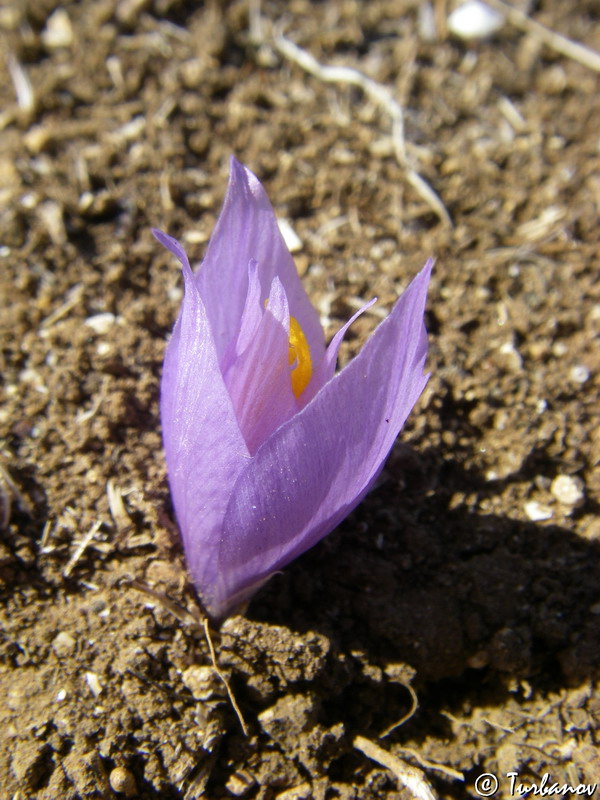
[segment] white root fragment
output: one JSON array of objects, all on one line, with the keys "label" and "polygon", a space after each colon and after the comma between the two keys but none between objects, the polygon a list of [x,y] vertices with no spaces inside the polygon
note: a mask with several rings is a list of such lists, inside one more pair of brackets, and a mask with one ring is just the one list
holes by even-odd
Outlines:
[{"label": "white root fragment", "polygon": [[404,169],[407,181],[429,206],[445,225],[453,227],[452,220],[442,201],[436,193],[411,165],[407,156],[404,132],[404,115],[402,107],[395,98],[389,88],[375,81],[354,68],[343,66],[324,66],[311,54],[280,34],[275,34],[273,44],[280,54],[299,66],[314,77],[326,83],[338,83],[356,86],[392,120],[392,138],[395,156],[400,166]]},{"label": "white root fragment", "polygon": [[595,71],[600,72],[600,53],[582,44],[575,42],[532,19],[524,12],[500,0],[486,0],[487,5],[504,15],[513,26],[526,33],[534,36],[550,48],[563,55]]},{"label": "white root fragment", "polygon": [[411,697],[411,707],[405,715],[382,733],[380,738],[384,738],[387,736],[399,727],[406,723],[416,712],[419,706],[417,694],[408,681],[402,681],[401,683],[408,691]]}]

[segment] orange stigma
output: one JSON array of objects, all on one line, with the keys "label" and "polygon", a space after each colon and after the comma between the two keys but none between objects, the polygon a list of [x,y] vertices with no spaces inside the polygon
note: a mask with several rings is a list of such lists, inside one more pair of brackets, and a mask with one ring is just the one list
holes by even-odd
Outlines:
[{"label": "orange stigma", "polygon": [[289,353],[288,357],[290,366],[294,364],[296,365],[291,372],[291,377],[292,389],[296,398],[299,398],[309,383],[312,375],[312,364],[309,346],[304,333],[299,323],[296,318],[290,316],[289,347]]}]

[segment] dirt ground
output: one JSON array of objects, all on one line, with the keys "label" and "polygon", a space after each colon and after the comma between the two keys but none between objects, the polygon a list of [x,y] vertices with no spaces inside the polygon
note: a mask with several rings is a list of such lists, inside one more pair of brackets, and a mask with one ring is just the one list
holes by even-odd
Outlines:
[{"label": "dirt ground", "polygon": [[[518,794],[506,773],[517,773],[519,783],[600,784],[600,610],[599,333],[600,85],[598,74],[508,24],[489,42],[464,43],[444,34],[445,3],[438,1],[436,36],[424,36],[418,0],[347,0],[204,3],[173,0],[30,0],[1,6],[0,131],[1,464],[4,470],[0,538],[0,800],[74,800],[78,798],[407,799],[430,788],[438,798],[476,797],[476,780],[485,772],[499,777],[498,798]],[[232,152],[260,176],[277,210],[299,236],[296,263],[330,337],[365,299],[378,295],[378,305],[351,328],[341,359],[352,357],[429,255],[437,259],[427,310],[432,378],[373,492],[334,533],[266,584],[247,609],[213,634],[217,656],[249,729],[244,735],[193,616],[196,602],[187,577],[166,483],[157,400],[163,352],[182,297],[179,266],[150,236],[151,225],[181,236],[195,262],[200,260],[220,207]],[[407,168],[395,158],[389,115],[359,88],[311,76],[275,45],[273,27],[323,63],[353,67],[391,90],[404,109],[408,160],[448,209],[450,226],[407,178]],[[595,0],[540,0],[529,9],[532,19],[600,51],[600,8]]]}]

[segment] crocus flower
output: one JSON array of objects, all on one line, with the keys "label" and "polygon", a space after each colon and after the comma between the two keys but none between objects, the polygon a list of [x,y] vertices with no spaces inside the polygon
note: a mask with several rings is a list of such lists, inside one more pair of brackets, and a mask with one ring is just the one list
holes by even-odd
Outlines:
[{"label": "crocus flower", "polygon": [[201,267],[194,273],[182,246],[175,239],[157,230],[153,235],[181,261],[186,293],[166,352],[161,387],[161,415],[169,481],[191,575],[208,613],[221,619],[249,598],[268,577],[319,541],[342,521],[371,488],[400,430],[427,382],[423,369],[428,347],[423,318],[431,261],[419,273],[360,352],[341,372],[335,373],[338,350],[348,326],[369,304],[348,321],[326,347],[319,319],[302,286],[263,187],[252,172],[232,158],[229,185],[222,210]]}]

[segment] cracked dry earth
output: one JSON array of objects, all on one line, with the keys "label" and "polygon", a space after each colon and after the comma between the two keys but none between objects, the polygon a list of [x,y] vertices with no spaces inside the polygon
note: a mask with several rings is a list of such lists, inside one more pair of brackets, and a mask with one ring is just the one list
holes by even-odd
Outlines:
[{"label": "cracked dry earth", "polygon": [[[521,783],[600,784],[599,398],[599,299],[600,115],[598,74],[507,24],[489,41],[465,44],[445,34],[445,2],[435,4],[436,32],[426,39],[420,26],[422,0],[211,2],[168,0],[29,0],[0,7],[3,60],[0,64],[0,255],[2,530],[0,534],[0,799],[10,800],[254,798],[264,800],[395,800],[427,785],[438,798],[474,798],[479,775],[499,776],[498,798],[514,796],[506,773],[517,772]],[[297,267],[330,337],[364,300],[377,295],[380,301],[350,329],[341,362],[353,356],[428,256],[437,257],[427,310],[432,378],[372,493],[333,534],[269,582],[241,615],[213,633],[217,657],[249,728],[245,736],[211,662],[182,557],[166,482],[157,403],[162,354],[182,296],[178,265],[150,238],[151,225],[181,236],[196,263],[201,259],[224,194],[230,153],[249,165],[264,182],[278,214],[295,231]],[[280,52],[272,40],[273,27],[322,63],[353,67],[389,89],[404,108],[407,150],[412,166],[441,199],[453,223],[447,225],[408,181],[394,154],[390,117],[357,87],[322,81]],[[600,12],[596,1],[539,0],[528,7],[532,20],[600,51]]]}]

